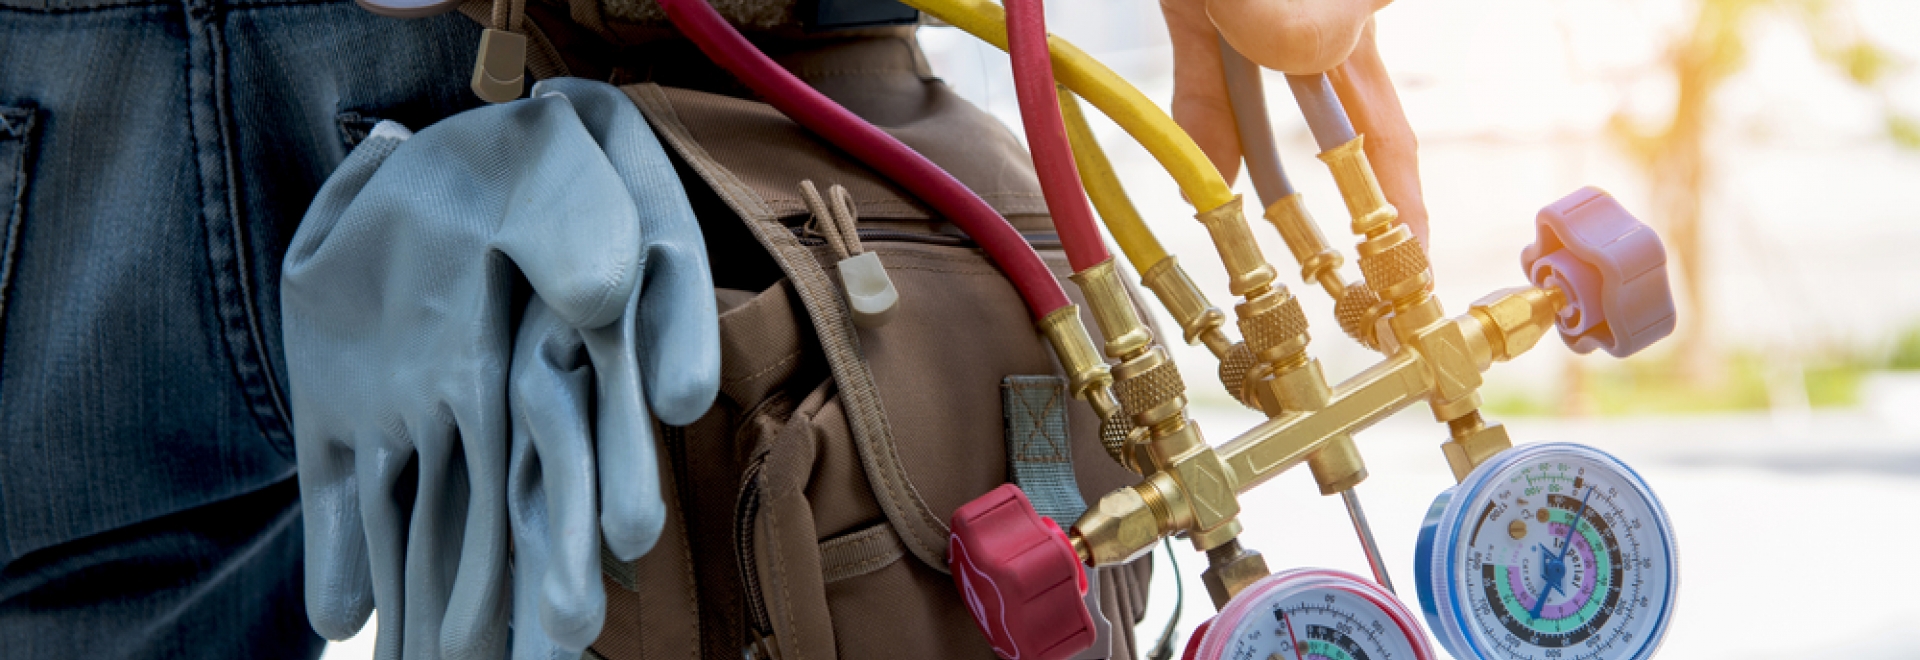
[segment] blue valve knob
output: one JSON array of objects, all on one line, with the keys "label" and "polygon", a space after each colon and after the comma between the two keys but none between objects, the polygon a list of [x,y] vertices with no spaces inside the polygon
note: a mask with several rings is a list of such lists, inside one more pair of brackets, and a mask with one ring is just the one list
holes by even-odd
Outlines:
[{"label": "blue valve knob", "polygon": [[1614,198],[1598,188],[1585,187],[1542,209],[1536,218],[1537,240],[1522,251],[1522,266],[1533,286],[1558,289],[1569,299],[1557,323],[1563,339],[1574,352],[1585,354],[1599,347],[1616,357],[1627,357],[1672,333],[1677,318],[1668,279],[1664,246],[1654,231],[1625,210]]}]

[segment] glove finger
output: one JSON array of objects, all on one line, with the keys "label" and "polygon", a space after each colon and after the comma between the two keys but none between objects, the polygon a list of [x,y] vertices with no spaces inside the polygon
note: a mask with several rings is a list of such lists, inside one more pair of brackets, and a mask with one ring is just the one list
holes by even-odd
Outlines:
[{"label": "glove finger", "polygon": [[[512,414],[514,426],[509,467],[508,504],[513,537],[512,563],[511,658],[515,660],[548,660],[558,650],[543,629],[540,620],[543,581],[547,572],[549,549],[549,530],[540,460],[529,433],[523,431],[524,424],[516,400]],[[516,348],[516,375],[520,369],[520,354],[524,349]]]},{"label": "glove finger", "polygon": [[[704,242],[699,225],[678,175],[659,140],[627,95],[609,84],[577,79],[555,79],[536,85],[535,94],[564,94],[623,182],[637,212],[642,272],[637,286],[642,287],[638,321],[644,383],[653,414],[669,425],[687,425],[700,417],[711,406],[719,386],[719,345],[716,309]],[[595,369],[605,369],[606,362],[595,358]],[[627,322],[635,322],[630,304]]]},{"label": "glove finger", "polygon": [[[716,302],[704,250],[695,227],[690,231],[695,239],[651,244],[648,251],[637,321],[643,383],[653,414],[663,423],[682,427],[697,420],[711,407],[720,386],[720,350]],[[693,223],[690,212],[684,222]]]},{"label": "glove finger", "polygon": [[597,327],[614,321],[639,275],[640,242],[638,221],[624,184],[566,99],[557,96],[520,101],[536,119],[513,130],[538,131],[540,138],[513,159],[525,176],[515,181],[492,246],[510,257],[534,290],[556,314],[575,327]]},{"label": "glove finger", "polygon": [[[538,592],[540,630],[558,647],[578,652],[597,638],[604,618],[604,596],[599,579],[599,536],[595,521],[595,479],[590,418],[596,403],[592,388],[594,374],[579,334],[538,297],[529,301],[516,341],[510,388],[516,473],[513,489],[516,543],[537,545],[543,567],[531,567],[516,557],[516,576],[515,619],[523,626],[529,623],[525,609]],[[529,644],[536,631],[522,626],[516,633],[515,653]],[[534,576],[539,578],[538,591],[525,591]]]},{"label": "glove finger", "polygon": [[361,520],[358,489],[354,477],[354,454],[347,444],[327,440],[297,443],[298,476],[301,493],[305,552],[305,598],[310,626],[327,639],[344,640],[360,630],[373,609],[373,587],[368,565],[368,548]]},{"label": "glove finger", "polygon": [[418,485],[413,501],[405,545],[404,601],[406,609],[403,656],[407,660],[437,660],[441,657],[440,634],[461,552],[465,528],[465,518],[471,487],[464,467],[455,467],[460,461],[456,430],[437,417],[414,425],[411,435],[416,445]]},{"label": "glove finger", "polygon": [[[439,641],[443,659],[450,660],[494,660],[506,653],[509,598],[509,533],[507,498],[508,438],[506,432],[506,413],[493,401],[473,401],[476,407],[455,413],[460,433],[448,466],[456,480],[463,474],[468,485],[462,532],[459,540],[457,569],[447,600]],[[449,488],[446,514],[459,515],[454,505],[455,489]],[[442,564],[448,563],[449,555],[440,555]],[[446,541],[454,540],[449,529]]]},{"label": "glove finger", "polygon": [[[622,561],[632,561],[650,550],[659,537],[666,516],[660,488],[652,421],[643,398],[645,391],[636,360],[636,324],[620,323],[581,332],[594,368],[597,404],[594,447],[601,500],[601,531],[611,552]],[[638,300],[628,303],[633,310]]]},{"label": "glove finger", "polygon": [[[355,453],[355,478],[361,485],[359,502],[368,551],[369,573],[378,610],[379,624],[374,654],[377,660],[400,660],[404,649],[406,622],[404,572],[407,551],[406,534],[411,503],[416,489],[417,473],[408,467],[413,455],[402,448],[389,446]],[[364,440],[356,444],[378,446],[378,440]]]}]

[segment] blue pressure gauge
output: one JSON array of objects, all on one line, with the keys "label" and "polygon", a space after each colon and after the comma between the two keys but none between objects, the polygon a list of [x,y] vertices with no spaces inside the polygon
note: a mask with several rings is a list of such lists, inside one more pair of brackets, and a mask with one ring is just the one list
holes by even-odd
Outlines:
[{"label": "blue pressure gauge", "polygon": [[1639,660],[1653,656],[1670,624],[1677,587],[1677,555],[1668,515],[1644,480],[1615,457],[1584,445],[1548,443],[1515,447],[1478,466],[1464,481],[1437,497],[1419,534],[1415,563],[1420,603],[1435,635],[1457,659]]}]

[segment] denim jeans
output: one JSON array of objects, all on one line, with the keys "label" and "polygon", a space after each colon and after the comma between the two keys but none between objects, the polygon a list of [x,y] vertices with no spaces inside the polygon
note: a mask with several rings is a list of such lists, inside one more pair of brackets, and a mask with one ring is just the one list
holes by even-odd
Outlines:
[{"label": "denim jeans", "polygon": [[390,118],[416,129],[478,103],[467,87],[480,27],[457,13],[418,21],[379,18],[341,0],[0,0],[0,658],[271,658],[316,656],[322,646],[303,615],[302,542],[280,338],[278,281],[283,253],[312,195],[360,135],[376,121]]}]

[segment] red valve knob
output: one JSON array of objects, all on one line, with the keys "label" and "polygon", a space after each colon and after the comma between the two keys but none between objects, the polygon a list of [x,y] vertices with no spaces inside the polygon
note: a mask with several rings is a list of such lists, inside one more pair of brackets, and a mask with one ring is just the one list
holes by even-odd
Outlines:
[{"label": "red valve knob", "polygon": [[1557,324],[1564,341],[1576,352],[1584,354],[1601,347],[1616,357],[1626,357],[1672,333],[1676,316],[1666,270],[1666,255],[1659,237],[1602,190],[1587,186],[1542,209],[1536,219],[1537,241],[1523,250],[1522,265],[1534,286],[1558,288],[1569,298]]},{"label": "red valve knob", "polygon": [[1007,483],[957,509],[952,519],[948,565],[971,613],[998,656],[1010,660],[1065,660],[1092,646],[1098,635],[1092,618],[1082,598],[1088,588],[1085,570],[1063,531],[1051,520],[1038,515],[1020,488]]}]

